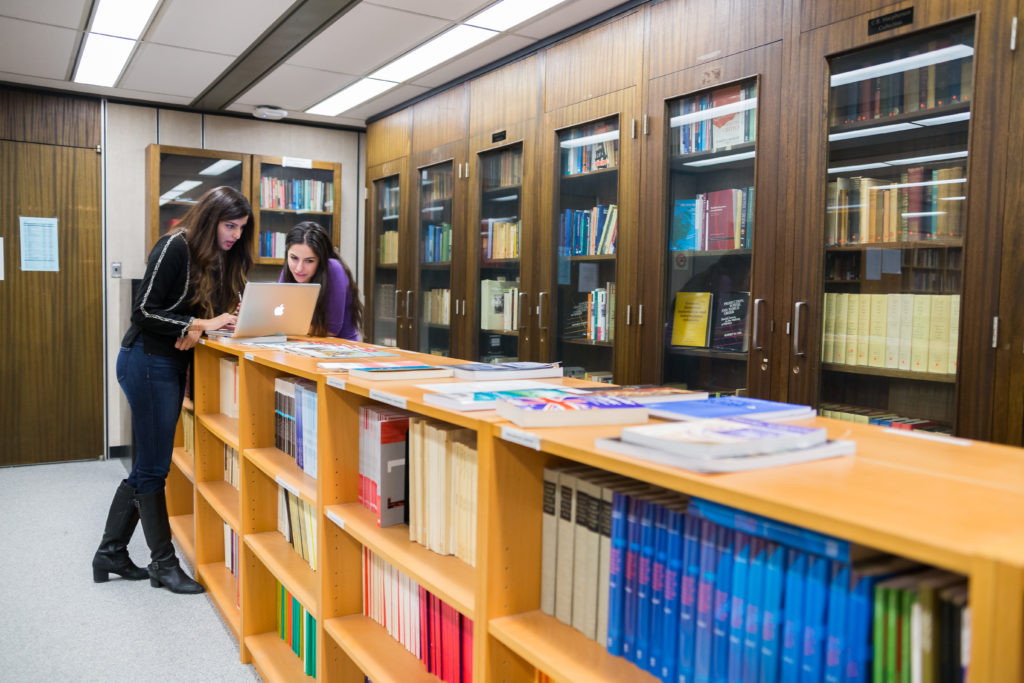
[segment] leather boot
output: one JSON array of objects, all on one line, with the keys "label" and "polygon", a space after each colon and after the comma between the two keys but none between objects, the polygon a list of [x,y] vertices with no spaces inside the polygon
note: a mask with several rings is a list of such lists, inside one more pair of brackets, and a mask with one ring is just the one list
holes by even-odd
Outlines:
[{"label": "leather boot", "polygon": [[151,552],[152,561],[148,568],[151,586],[156,587],[166,586],[171,592],[195,594],[204,592],[203,586],[191,579],[181,568],[172,543],[164,489],[153,493],[136,494],[135,499],[137,503],[144,533]]},{"label": "leather boot", "polygon": [[124,579],[139,580],[147,578],[149,574],[147,570],[136,566],[130,559],[127,547],[139,520],[139,514],[134,502],[135,491],[124,479],[117,488],[109,510],[101,542],[92,562],[94,582],[107,582],[111,573],[119,575]]}]

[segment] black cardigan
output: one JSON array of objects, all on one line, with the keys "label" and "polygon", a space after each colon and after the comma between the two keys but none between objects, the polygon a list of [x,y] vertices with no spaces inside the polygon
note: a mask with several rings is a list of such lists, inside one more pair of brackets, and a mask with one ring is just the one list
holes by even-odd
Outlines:
[{"label": "black cardigan", "polygon": [[178,230],[160,238],[149,255],[146,271],[132,306],[131,325],[121,343],[121,347],[130,347],[141,334],[145,352],[163,356],[179,357],[191,353],[177,350],[174,345],[176,339],[185,336],[195,316],[189,298],[190,257],[184,231]]}]

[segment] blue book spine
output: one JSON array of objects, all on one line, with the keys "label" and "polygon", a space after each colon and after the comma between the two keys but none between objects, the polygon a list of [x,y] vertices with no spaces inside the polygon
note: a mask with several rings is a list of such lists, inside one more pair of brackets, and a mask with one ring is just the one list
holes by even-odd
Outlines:
[{"label": "blue book spine", "polygon": [[710,683],[712,663],[713,611],[714,590],[716,582],[716,572],[718,564],[716,539],[717,527],[711,521],[701,521],[700,542],[700,571],[697,587],[697,602],[695,622],[694,651],[694,671],[693,680],[699,683]]},{"label": "blue book spine", "polygon": [[783,594],[785,574],[786,547],[769,542],[766,552],[767,559],[765,566],[764,593],[762,608],[760,647],[760,683],[776,683],[779,679],[779,667],[781,647],[781,637]]},{"label": "blue book spine", "polygon": [[797,549],[832,559],[849,562],[850,558],[850,542],[794,525],[775,520],[703,499],[693,498],[689,508],[695,516],[708,520],[725,527],[746,532]]},{"label": "blue book spine", "polygon": [[701,560],[700,541],[702,521],[688,514],[684,516],[683,535],[684,556],[683,563],[683,574],[680,585],[679,630],[679,643],[677,651],[677,683],[692,683],[694,676],[694,666],[697,596],[697,588],[701,574],[700,564]]},{"label": "blue book spine", "polygon": [[741,683],[743,668],[744,618],[750,560],[752,548],[751,537],[741,532],[735,532],[733,558],[732,594],[730,611],[728,661],[728,673],[727,680],[731,683]]},{"label": "blue book spine", "polygon": [[716,572],[713,608],[712,645],[712,682],[717,683],[727,683],[728,673],[729,634],[733,568],[734,560],[733,549],[735,532],[731,529],[719,527],[717,534],[718,566]]},{"label": "blue book spine", "polygon": [[652,612],[652,573],[655,551],[655,540],[656,536],[655,521],[662,506],[649,501],[643,501],[640,517],[640,553],[638,567],[636,602],[637,606],[633,657],[633,661],[642,669],[647,670],[649,651],[650,619]]},{"label": "blue book spine", "polygon": [[761,639],[761,613],[764,600],[764,588],[768,543],[762,539],[756,539],[751,545],[746,606],[746,610],[743,621],[743,673],[741,679],[741,683],[758,683],[760,675],[759,671]]},{"label": "blue book spine", "polygon": [[667,563],[668,545],[668,528],[672,512],[662,506],[656,505],[654,555],[651,570],[650,603],[650,614],[645,638],[647,655],[646,669],[655,676],[659,675],[662,652],[662,641],[659,627],[663,624],[664,614],[663,605],[665,597],[665,571]]},{"label": "blue book spine", "polygon": [[850,631],[847,641],[846,655],[844,657],[845,680],[849,683],[865,683],[869,680],[868,671],[871,665],[872,657],[873,622],[872,617],[875,576],[859,576],[855,570],[850,573],[852,586],[848,610]]},{"label": "blue book spine", "polygon": [[801,668],[803,683],[818,683],[822,677],[823,655],[823,639],[825,628],[825,614],[827,606],[829,562],[822,557],[810,556],[807,572],[803,632],[803,648]]},{"label": "blue book spine", "polygon": [[807,556],[800,551],[788,550],[787,567],[785,578],[783,622],[783,635],[781,680],[788,683],[799,681],[802,661],[802,642],[805,582],[807,566]]},{"label": "blue book spine", "polygon": [[843,656],[847,647],[848,611],[850,584],[850,566],[844,563],[835,562],[831,569],[831,579],[829,584],[824,659],[825,679],[826,683],[839,683],[845,680]]},{"label": "blue book spine", "polygon": [[613,492],[609,576],[608,616],[608,630],[606,646],[609,652],[616,655],[622,655],[623,633],[622,627],[624,594],[624,566],[627,538],[626,513],[629,497],[619,492]]},{"label": "blue book spine", "polygon": [[662,643],[658,677],[665,683],[674,683],[676,679],[676,670],[679,624],[679,602],[680,584],[682,579],[684,558],[682,526],[684,517],[681,512],[669,511],[666,526],[667,545],[666,550],[666,563],[664,579],[663,615],[660,634]]},{"label": "blue book spine", "polygon": [[641,551],[641,541],[640,518],[644,502],[630,496],[627,511],[627,540],[625,571],[623,615],[623,642],[622,655],[633,662],[634,657],[636,630],[638,578],[639,562]]}]

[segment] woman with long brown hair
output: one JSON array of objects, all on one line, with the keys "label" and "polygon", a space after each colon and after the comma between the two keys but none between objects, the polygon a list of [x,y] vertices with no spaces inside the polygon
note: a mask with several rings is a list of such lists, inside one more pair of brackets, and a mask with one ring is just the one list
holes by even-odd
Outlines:
[{"label": "woman with long brown hair", "polygon": [[[234,324],[238,297],[252,262],[252,211],[246,197],[230,187],[217,187],[204,194],[172,231],[159,239],[148,257],[147,267],[132,308],[131,325],[122,341],[116,365],[116,375],[131,408],[136,450],[132,472],[118,487],[110,507],[101,543],[93,559],[94,582],[106,582],[112,572],[132,581],[149,577],[152,587],[165,586],[175,593],[200,593],[204,589],[181,570],[171,539],[164,488],[170,465],[176,425],[182,404],[192,349],[203,332]],[[127,545],[140,518],[152,560],[147,569],[136,567],[128,556]]]},{"label": "woman with long brown hair", "polygon": [[329,336],[358,341],[362,318],[362,305],[359,298],[357,286],[348,267],[334,252],[328,231],[316,222],[306,221],[295,225],[286,236],[285,249],[285,265],[279,278],[279,282],[317,283],[321,286],[309,333],[313,336]]}]

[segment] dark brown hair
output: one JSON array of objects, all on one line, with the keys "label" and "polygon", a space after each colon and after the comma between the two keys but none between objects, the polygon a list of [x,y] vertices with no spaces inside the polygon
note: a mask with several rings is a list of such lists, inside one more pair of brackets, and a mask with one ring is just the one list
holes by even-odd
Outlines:
[{"label": "dark brown hair", "polygon": [[286,236],[285,249],[285,264],[283,268],[283,282],[296,282],[287,263],[289,250],[293,245],[304,244],[311,249],[318,260],[317,269],[308,282],[321,285],[316,306],[311,323],[310,332],[311,336],[327,336],[327,326],[326,303],[330,287],[328,275],[329,259],[335,259],[342,267],[349,282],[349,299],[346,303],[346,311],[357,330],[361,331],[362,323],[362,304],[359,297],[358,287],[348,266],[333,250],[329,233],[324,227],[314,221],[304,221],[293,227]]},{"label": "dark brown hair", "polygon": [[[190,254],[190,283],[192,290],[191,304],[202,317],[211,318],[222,313],[234,311],[239,302],[238,296],[245,286],[247,273],[252,264],[253,216],[249,201],[238,191],[228,186],[219,186],[205,193],[195,205],[190,208],[179,224],[185,230]],[[226,252],[220,248],[218,240],[218,227],[221,222],[242,219],[247,218],[239,240]]]}]

